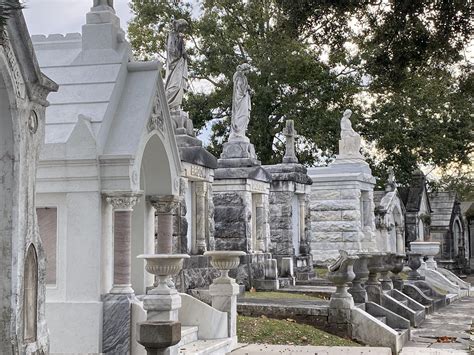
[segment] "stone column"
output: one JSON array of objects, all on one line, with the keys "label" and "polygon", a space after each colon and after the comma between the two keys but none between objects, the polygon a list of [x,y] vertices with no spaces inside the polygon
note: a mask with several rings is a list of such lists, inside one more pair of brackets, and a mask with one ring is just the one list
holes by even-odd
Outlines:
[{"label": "stone column", "polygon": [[172,254],[173,250],[173,217],[179,205],[179,197],[174,195],[166,195],[162,196],[156,196],[150,197],[150,202],[156,210],[158,227],[157,230],[157,243],[155,252],[158,254]]},{"label": "stone column", "polygon": [[206,207],[206,203],[208,188],[208,182],[195,182],[196,202],[196,216],[195,214],[196,222],[196,245],[192,246],[192,250],[196,250],[197,254],[202,254],[207,251],[206,238],[206,226],[207,220]]},{"label": "stone column", "polygon": [[265,252],[265,218],[264,213],[263,198],[262,194],[255,194],[256,208],[256,214],[255,218],[256,228],[256,251],[260,251]]},{"label": "stone column", "polygon": [[404,230],[403,232],[403,227],[397,226],[396,227],[396,253],[399,254],[404,254],[405,252],[405,242],[403,236]]},{"label": "stone column", "polygon": [[113,266],[113,286],[109,293],[118,294],[133,294],[134,292],[131,286],[131,221],[133,208],[138,201],[139,197],[135,194],[125,194],[119,195],[108,196],[107,201],[113,208],[113,255],[114,259]]}]

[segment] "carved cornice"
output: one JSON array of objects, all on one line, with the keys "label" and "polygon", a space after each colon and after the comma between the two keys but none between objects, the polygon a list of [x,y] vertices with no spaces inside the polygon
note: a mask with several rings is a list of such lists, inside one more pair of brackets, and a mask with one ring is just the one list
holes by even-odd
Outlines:
[{"label": "carved cornice", "polygon": [[127,211],[132,211],[134,206],[138,203],[140,196],[137,194],[127,194],[125,195],[110,195],[106,197],[107,202],[113,207],[114,211],[126,210]]},{"label": "carved cornice", "polygon": [[196,182],[195,185],[195,191],[197,196],[204,197],[207,195],[208,188],[208,184],[204,182]]},{"label": "carved cornice", "polygon": [[177,209],[179,206],[179,197],[174,195],[166,195],[162,196],[150,196],[149,201],[154,208],[158,214],[175,214]]}]

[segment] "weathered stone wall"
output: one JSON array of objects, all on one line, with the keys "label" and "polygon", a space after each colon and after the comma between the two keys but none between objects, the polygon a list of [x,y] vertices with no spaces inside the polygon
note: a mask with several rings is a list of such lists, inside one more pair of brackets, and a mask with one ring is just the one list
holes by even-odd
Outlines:
[{"label": "weathered stone wall", "polygon": [[270,239],[269,252],[275,255],[295,255],[295,247],[293,244],[293,230],[292,215],[297,211],[292,211],[292,199],[295,193],[288,191],[270,191],[269,199],[270,207]]},{"label": "weathered stone wall", "polygon": [[251,242],[251,235],[252,231],[251,220],[252,206],[251,193],[247,191],[227,191],[223,192],[214,192],[213,196],[215,228],[215,250],[239,250],[247,252],[252,249]]},{"label": "weathered stone wall", "polygon": [[362,241],[364,237],[361,228],[360,193],[359,189],[331,190],[317,190],[312,192],[310,205],[311,215],[311,228],[313,232],[311,238],[311,248],[315,262],[328,262],[329,260],[338,258],[338,249],[351,250],[360,250]]},{"label": "weathered stone wall", "polygon": [[[212,267],[209,256],[199,256],[195,255],[188,259],[184,260],[183,270],[175,278],[176,288],[182,292],[186,292],[190,289],[195,289],[208,288],[213,279],[217,278],[220,274],[218,270]],[[241,257],[241,261],[239,267],[229,272],[230,277],[235,278],[237,283],[241,285],[245,285],[246,289],[251,289],[254,279],[264,279],[264,270],[265,260],[270,259],[270,254],[266,253],[260,253],[258,254],[249,254]]]}]

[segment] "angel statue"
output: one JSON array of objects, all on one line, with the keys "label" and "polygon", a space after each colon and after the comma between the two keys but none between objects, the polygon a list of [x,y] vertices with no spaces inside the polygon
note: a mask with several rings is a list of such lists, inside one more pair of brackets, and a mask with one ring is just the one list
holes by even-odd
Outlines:
[{"label": "angel statue", "polygon": [[165,86],[168,103],[171,111],[180,109],[182,104],[184,94],[188,89],[188,59],[185,47],[184,37],[184,33],[188,26],[188,22],[183,19],[179,19],[172,22],[172,29],[168,36],[167,43],[167,55],[166,78],[166,82]]},{"label": "angel statue", "polygon": [[231,130],[229,138],[229,141],[244,141],[248,142],[250,140],[246,137],[246,133],[250,118],[251,106],[251,92],[246,75],[250,71],[251,67],[249,64],[245,63],[238,66],[233,78],[234,85],[233,88],[232,114],[231,121]]}]

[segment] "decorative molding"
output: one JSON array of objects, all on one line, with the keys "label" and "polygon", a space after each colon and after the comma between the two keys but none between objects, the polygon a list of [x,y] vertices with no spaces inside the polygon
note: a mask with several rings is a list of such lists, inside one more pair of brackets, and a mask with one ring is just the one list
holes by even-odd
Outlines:
[{"label": "decorative molding", "polygon": [[179,206],[179,197],[174,195],[166,195],[162,196],[150,196],[149,201],[156,210],[157,214],[175,214],[177,209]]},{"label": "decorative molding", "polygon": [[196,182],[195,185],[195,192],[197,196],[204,197],[207,195],[208,187],[208,183],[204,182]]},{"label": "decorative molding", "polygon": [[37,132],[39,124],[39,121],[37,113],[33,110],[30,113],[30,115],[28,121],[28,125],[29,131],[33,134],[35,134]]},{"label": "decorative molding", "polygon": [[140,196],[136,194],[131,194],[129,195],[128,195],[107,196],[106,201],[113,207],[114,211],[125,210],[131,211],[136,204],[139,200]]},{"label": "decorative molding", "polygon": [[4,48],[4,52],[8,63],[8,68],[11,72],[11,76],[14,87],[14,91],[17,98],[24,99],[26,98],[26,87],[25,82],[21,73],[20,67],[17,61],[10,41],[7,34],[5,34],[3,45],[1,48]]},{"label": "decorative molding", "polygon": [[150,118],[148,122],[147,127],[150,132],[154,130],[158,130],[159,131],[164,132],[165,128],[164,115],[163,117],[162,109],[160,101],[158,97],[156,97],[155,100]]}]

